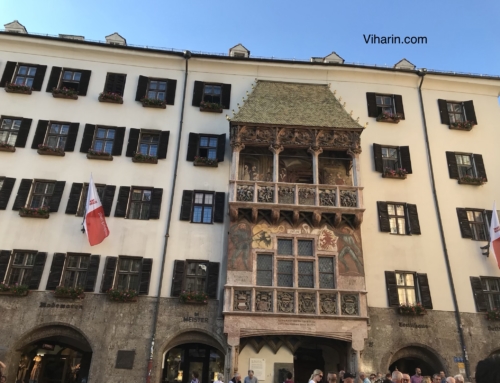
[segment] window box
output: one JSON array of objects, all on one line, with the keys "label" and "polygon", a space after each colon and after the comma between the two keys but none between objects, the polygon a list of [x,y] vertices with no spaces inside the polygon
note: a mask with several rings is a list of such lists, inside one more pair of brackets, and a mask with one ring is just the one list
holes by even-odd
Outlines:
[{"label": "window box", "polygon": [[65,153],[63,149],[59,148],[53,148],[46,145],[39,144],[38,147],[37,153],[41,155],[63,156],[65,156]]},{"label": "window box", "polygon": [[392,123],[396,124],[400,122],[401,118],[402,117],[398,114],[381,113],[376,119],[376,121],[381,122],[385,122]]},{"label": "window box", "polygon": [[399,312],[400,315],[415,316],[422,316],[427,314],[426,309],[419,303],[418,303],[414,305],[400,305],[399,310],[398,308]]},{"label": "window box", "polygon": [[470,131],[473,127],[475,124],[475,122],[473,121],[466,121],[464,122],[458,122],[450,123],[449,128],[450,129],[459,130]]},{"label": "window box", "polygon": [[155,108],[166,109],[166,101],[157,99],[149,98],[143,98],[141,101],[143,107]]},{"label": "window box", "polygon": [[15,146],[5,143],[0,143],[0,152],[15,152],[16,150]]},{"label": "window box", "polygon": [[100,160],[111,161],[113,160],[113,156],[111,154],[101,151],[97,151],[90,149],[87,154],[87,158],[89,159]]},{"label": "window box", "polygon": [[158,162],[158,158],[155,156],[144,155],[140,153],[136,153],[132,158],[132,162],[137,163],[144,163],[157,164]]},{"label": "window box", "polygon": [[407,173],[406,169],[400,168],[396,170],[391,169],[387,167],[382,175],[383,178],[402,179],[406,179],[407,177]]},{"label": "window box", "polygon": [[200,111],[218,113],[222,113],[223,109],[222,105],[218,104],[219,103],[208,102],[202,101],[200,104]]},{"label": "window box", "polygon": [[52,93],[53,97],[56,98],[68,99],[77,100],[78,98],[78,91],[68,88],[64,87],[59,89],[57,88],[53,88]]},{"label": "window box", "polygon": [[48,219],[50,216],[50,208],[47,206],[43,206],[39,208],[36,208],[24,207],[19,210],[19,214],[21,217],[38,218]]},{"label": "window box", "polygon": [[500,321],[500,309],[496,309],[494,310],[489,310],[486,315],[486,319],[489,321]]},{"label": "window box", "polygon": [[13,285],[9,285],[5,283],[0,283],[0,295],[5,295],[23,297],[28,295],[29,291],[28,286],[24,285],[18,285],[17,283]]},{"label": "window box", "polygon": [[123,98],[120,94],[107,92],[102,92],[104,93],[100,93],[99,98],[98,97],[99,102],[103,102],[119,104],[123,104]]},{"label": "window box", "polygon": [[54,296],[57,298],[66,299],[72,299],[74,300],[79,299],[81,300],[85,298],[84,289],[80,287],[70,287],[58,286],[54,292]]},{"label": "window box", "polygon": [[195,157],[194,162],[193,161],[194,166],[199,166],[214,167],[218,167],[218,161],[215,157],[215,159],[210,159],[206,157],[197,157],[199,156]]},{"label": "window box", "polygon": [[23,85],[19,85],[12,83],[6,83],[5,87],[5,91],[9,93],[13,93],[26,94],[31,95],[32,93],[32,87]]},{"label": "window box", "polygon": [[107,295],[110,301],[117,302],[126,303],[133,302],[137,302],[137,298],[138,294],[136,290],[125,290],[112,289],[108,290]]},{"label": "window box", "polygon": [[477,177],[467,176],[466,174],[466,176],[459,178],[458,181],[459,184],[465,184],[479,186],[483,185],[486,181],[487,180],[481,177]]},{"label": "window box", "polygon": [[204,292],[193,292],[183,291],[179,296],[179,301],[182,303],[193,304],[197,304],[204,305],[208,304],[208,295]]}]

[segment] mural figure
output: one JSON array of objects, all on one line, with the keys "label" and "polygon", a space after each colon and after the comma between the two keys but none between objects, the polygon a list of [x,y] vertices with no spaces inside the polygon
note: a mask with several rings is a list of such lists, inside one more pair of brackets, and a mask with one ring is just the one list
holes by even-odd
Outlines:
[{"label": "mural figure", "polygon": [[242,179],[248,181],[251,179],[249,171],[249,169],[248,165],[244,165],[244,167]]},{"label": "mural figure", "polygon": [[336,251],[337,249],[337,244],[338,238],[333,231],[329,229],[326,225],[324,228],[322,228],[319,234],[319,242],[318,240],[319,247],[318,245],[319,250],[332,251]]},{"label": "mural figure", "polygon": [[235,270],[240,270],[251,271],[251,250],[252,236],[250,228],[246,223],[240,223],[232,226],[231,233],[229,237],[232,251],[232,255],[229,264],[230,269]]},{"label": "mural figure", "polygon": [[338,259],[344,267],[346,272],[348,272],[349,268],[345,259],[345,255],[350,255],[350,257],[354,262],[358,271],[361,275],[363,272],[363,265],[360,259],[362,259],[362,253],[356,242],[358,241],[354,236],[354,234],[351,229],[346,226],[344,226],[338,234],[339,239],[343,242],[343,247],[340,251]]},{"label": "mural figure", "polygon": [[287,173],[286,168],[281,168],[280,171],[279,178],[279,182],[287,182]]},{"label": "mural figure", "polygon": [[335,182],[336,185],[345,185],[345,182],[342,176],[341,172],[337,172]]},{"label": "mural figure", "polygon": [[252,247],[257,248],[270,248],[272,244],[272,241],[271,236],[269,231],[262,230],[257,233],[253,235],[252,239],[253,239]]}]

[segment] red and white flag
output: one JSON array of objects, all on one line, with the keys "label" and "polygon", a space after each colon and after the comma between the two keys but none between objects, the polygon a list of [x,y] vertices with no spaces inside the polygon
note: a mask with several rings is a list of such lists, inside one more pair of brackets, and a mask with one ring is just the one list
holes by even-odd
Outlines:
[{"label": "red and white flag", "polygon": [[90,184],[89,182],[86,204],[85,218],[83,223],[87,237],[91,246],[99,244],[107,237],[109,236],[109,230],[106,223],[103,207],[99,198],[97,190],[91,174]]},{"label": "red and white flag", "polygon": [[492,217],[490,225],[490,240],[491,248],[496,258],[499,269],[500,269],[500,225],[496,208],[496,200],[493,206]]}]

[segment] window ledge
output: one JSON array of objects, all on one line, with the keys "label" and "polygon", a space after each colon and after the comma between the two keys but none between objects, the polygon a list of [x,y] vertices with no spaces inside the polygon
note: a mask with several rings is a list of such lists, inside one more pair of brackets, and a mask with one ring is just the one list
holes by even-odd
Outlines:
[{"label": "window ledge", "polygon": [[14,293],[10,291],[8,291],[0,292],[0,296],[6,296],[21,297],[25,297],[29,294],[29,290],[27,290],[27,291],[21,294],[21,295]]},{"label": "window ledge", "polygon": [[132,162],[137,163],[155,164],[159,163],[157,158],[149,159],[141,159],[133,157],[132,158]]},{"label": "window ledge", "polygon": [[193,163],[194,166],[209,167],[218,167],[218,162],[206,163],[208,162],[196,161],[196,159]]},{"label": "window ledge", "polygon": [[419,313],[415,312],[411,312],[403,309],[399,307],[397,310],[398,314],[404,316],[423,316],[427,314],[427,312],[425,308],[421,308],[423,309],[423,311]]},{"label": "window ledge", "polygon": [[78,95],[69,95],[61,93],[56,93],[52,92],[53,97],[56,98],[65,99],[76,100],[78,99]]},{"label": "window ledge", "polygon": [[6,146],[0,146],[0,152],[12,152],[12,153],[16,151],[16,148],[13,146],[4,147]]},{"label": "window ledge", "polygon": [[382,178],[386,178],[397,179],[403,180],[407,178],[407,176],[406,174],[402,175],[394,175],[387,173],[382,173]]},{"label": "window ledge", "polygon": [[200,106],[200,111],[203,112],[220,113],[224,112],[223,111],[222,105],[219,109],[214,109]]},{"label": "window ledge", "polygon": [[5,87],[5,91],[8,93],[14,93],[30,95],[32,94],[32,90],[31,89],[29,90],[16,89]]},{"label": "window ledge", "polygon": [[59,293],[56,290],[54,293],[54,297],[58,299],[77,300],[81,300],[85,299],[85,293],[83,293],[80,295],[76,297],[70,296],[72,295]]},{"label": "window ledge", "polygon": [[87,152],[87,157],[88,159],[99,160],[109,161],[113,161],[113,156],[111,155],[96,155],[88,153]]},{"label": "window ledge", "polygon": [[151,104],[145,101],[142,101],[142,106],[147,108],[151,108],[166,109],[166,103],[158,104]]},{"label": "window ledge", "polygon": [[116,100],[99,96],[98,101],[101,102],[106,103],[123,104],[123,99]]},{"label": "window ledge", "polygon": [[468,185],[475,186],[480,186],[484,185],[485,181],[476,181],[472,182],[468,181],[465,181],[461,179],[458,179],[458,184]]},{"label": "window ledge", "polygon": [[58,156],[65,156],[65,152],[58,152],[49,150],[45,150],[39,149],[38,148],[37,153],[40,155]]},{"label": "window ledge", "polygon": [[399,123],[401,119],[399,118],[381,118],[379,117],[375,120],[378,122],[383,122],[388,123],[397,124]]},{"label": "window ledge", "polygon": [[50,214],[42,215],[40,215],[32,213],[24,213],[20,211],[19,214],[20,217],[30,218],[47,219],[50,217]]}]

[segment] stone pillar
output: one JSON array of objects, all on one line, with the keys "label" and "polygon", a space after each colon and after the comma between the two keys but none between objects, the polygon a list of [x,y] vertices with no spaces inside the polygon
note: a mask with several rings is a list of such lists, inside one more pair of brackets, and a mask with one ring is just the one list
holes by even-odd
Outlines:
[{"label": "stone pillar", "polygon": [[315,184],[319,184],[319,164],[318,157],[323,151],[324,150],[320,147],[309,147],[308,152],[312,154],[312,158],[313,176],[313,183]]},{"label": "stone pillar", "polygon": [[232,153],[232,158],[230,170],[230,180],[238,180],[239,160],[240,153],[245,147],[245,145],[241,143],[235,143],[231,144],[233,150]]},{"label": "stone pillar", "polygon": [[238,368],[239,346],[239,338],[232,336],[228,336],[228,353],[226,358],[225,375],[226,382],[229,382],[233,377],[236,372],[238,372]]},{"label": "stone pillar", "polygon": [[270,145],[269,150],[274,153],[273,162],[273,182],[280,182],[279,177],[279,153],[281,153],[284,149],[285,148],[281,145],[277,144],[274,144]]}]

